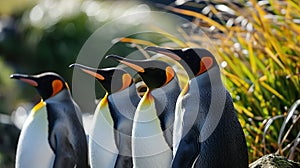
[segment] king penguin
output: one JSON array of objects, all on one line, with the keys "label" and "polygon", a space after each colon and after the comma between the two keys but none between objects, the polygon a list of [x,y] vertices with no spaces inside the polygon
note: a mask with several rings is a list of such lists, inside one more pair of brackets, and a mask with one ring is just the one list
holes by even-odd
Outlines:
[{"label": "king penguin", "polygon": [[180,92],[180,88],[173,68],[168,64],[158,60],[133,60],[114,55],[110,55],[105,58],[111,58],[124,64],[137,71],[148,88],[137,108],[134,119],[132,134],[133,137],[132,142],[134,167],[145,167],[143,168],[152,167],[169,167],[172,159],[172,135],[176,101]]},{"label": "king penguin", "polygon": [[131,137],[134,114],[140,99],[131,76],[124,70],[116,68],[95,69],[79,64],[73,64],[69,66],[79,68],[86,73],[91,75],[96,78],[105,90],[106,94],[101,100],[96,109],[94,114],[92,127],[89,138],[89,151],[91,167],[94,168],[129,168],[133,167],[131,141]]},{"label": "king penguin", "polygon": [[174,125],[173,146],[173,153],[174,157],[172,163],[172,168],[187,168],[191,167],[202,168],[217,168],[221,167],[228,168],[244,168],[248,167],[248,153],[244,134],[235,112],[231,96],[224,86],[221,80],[219,67],[213,55],[208,50],[197,48],[175,49],[169,49],[157,47],[148,47],[146,50],[166,55],[178,61],[186,70],[189,77],[189,82],[182,91],[177,101],[176,108]]},{"label": "king penguin", "polygon": [[36,75],[12,74],[11,78],[20,80],[36,88],[42,99],[38,104],[34,106],[24,124],[19,137],[16,154],[16,168],[55,168],[70,167],[86,168],[88,167],[87,144],[85,133],[81,121],[82,119],[80,109],[72,98],[67,84],[62,77],[55,73],[47,72]]}]

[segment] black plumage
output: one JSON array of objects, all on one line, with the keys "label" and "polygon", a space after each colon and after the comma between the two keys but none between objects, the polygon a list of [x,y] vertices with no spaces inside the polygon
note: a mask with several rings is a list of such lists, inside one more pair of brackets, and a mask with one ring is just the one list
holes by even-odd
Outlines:
[{"label": "black plumage", "polygon": [[237,168],[248,167],[248,153],[244,134],[234,109],[232,99],[229,93],[223,85],[220,75],[220,71],[217,63],[213,55],[208,50],[196,48],[176,49],[170,49],[154,47],[148,47],[147,50],[164,54],[178,61],[188,73],[190,79],[187,85],[179,97],[176,106],[178,107],[175,115],[173,153],[174,157],[172,163],[173,168],[193,167],[210,168],[220,167]]}]

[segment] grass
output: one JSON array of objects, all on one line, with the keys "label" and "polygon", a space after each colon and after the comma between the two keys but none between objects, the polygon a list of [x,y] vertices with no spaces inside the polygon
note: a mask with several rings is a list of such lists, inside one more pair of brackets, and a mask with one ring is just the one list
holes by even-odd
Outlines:
[{"label": "grass", "polygon": [[[277,153],[295,161],[300,161],[300,150],[299,146],[300,136],[299,132],[300,128],[300,114],[298,108],[300,96],[300,87],[299,83],[300,73],[300,49],[299,45],[300,37],[300,8],[297,1],[264,1],[265,3],[250,0],[245,3],[240,3],[241,7],[228,1],[225,5],[235,12],[230,14],[219,10],[213,5],[209,5],[210,10],[210,14],[205,15],[200,12],[177,8],[172,6],[163,6],[164,9],[176,13],[194,17],[194,23],[200,26],[203,31],[214,41],[214,46],[211,50],[217,51],[218,59],[222,66],[221,70],[225,85],[233,97],[235,107],[246,136],[250,159],[251,162],[268,153]],[[177,29],[187,39],[184,42],[162,30],[157,31],[162,37],[169,40],[167,47],[170,43],[178,47],[203,47],[203,43],[198,42],[200,38],[199,34],[184,31],[180,28]],[[126,38],[122,41],[128,43],[133,43],[140,48],[147,45],[166,45],[140,38]],[[210,16],[215,16],[219,18],[220,22],[214,21]],[[192,1],[185,5],[196,6]]]}]

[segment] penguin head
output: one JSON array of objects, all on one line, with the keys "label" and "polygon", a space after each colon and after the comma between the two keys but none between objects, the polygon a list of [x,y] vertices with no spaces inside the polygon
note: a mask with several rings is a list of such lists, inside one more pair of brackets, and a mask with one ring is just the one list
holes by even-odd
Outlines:
[{"label": "penguin head", "polygon": [[115,60],[128,66],[137,72],[141,77],[144,82],[150,90],[152,90],[156,88],[159,88],[167,84],[174,78],[175,74],[175,73],[172,67],[166,63],[158,60],[149,60],[151,59],[145,60],[134,60],[125,58],[115,55],[108,55],[110,56],[106,56],[106,58],[110,58]]},{"label": "penguin head", "polygon": [[179,62],[184,68],[187,72],[190,78],[190,79],[194,77],[198,76],[208,71],[214,67],[218,68],[219,69],[217,62],[214,56],[208,50],[200,48],[192,48],[176,49],[172,49],[157,47],[150,46],[150,47],[145,48],[145,50],[157,53],[163,54]]},{"label": "penguin head", "polygon": [[108,94],[114,93],[125,89],[129,87],[133,82],[132,78],[129,73],[121,69],[115,68],[109,68],[97,69],[89,67],[79,64],[73,64],[68,67],[75,67],[80,69],[84,72],[92,76],[97,79]]},{"label": "penguin head", "polygon": [[29,84],[34,87],[36,88],[43,100],[45,100],[49,98],[54,96],[60,92],[65,89],[69,90],[68,84],[67,84],[61,76],[55,73],[51,72],[47,72],[36,75],[18,74],[12,74],[10,77],[10,78],[15,79],[17,79]]}]

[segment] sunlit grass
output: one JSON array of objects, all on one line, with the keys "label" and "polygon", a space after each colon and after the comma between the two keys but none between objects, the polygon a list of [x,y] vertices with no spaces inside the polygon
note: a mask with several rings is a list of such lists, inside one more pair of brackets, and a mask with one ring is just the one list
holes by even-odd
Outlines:
[{"label": "sunlit grass", "polygon": [[[300,97],[300,84],[299,80],[300,76],[300,49],[299,45],[300,37],[300,8],[298,2],[290,1],[264,1],[268,4],[259,3],[253,0],[243,4],[243,9],[232,3],[227,3],[226,6],[233,10],[235,14],[220,23],[216,22],[209,17],[200,13],[193,11],[185,10],[174,7],[166,6],[163,8],[173,12],[195,17],[195,23],[204,22],[211,28],[202,28],[206,33],[214,42],[213,48],[208,48],[218,52],[218,59],[222,66],[221,70],[225,85],[233,97],[235,107],[246,136],[250,159],[251,162],[265,154],[277,152],[291,159],[300,161],[299,135],[300,126],[299,111],[296,107],[291,111],[291,107]],[[187,46],[198,47],[204,47],[196,42],[200,38],[197,34],[181,32],[186,39],[185,43],[179,40],[162,31],[158,31],[164,38],[168,38],[176,47],[185,47],[182,43]],[[145,39],[131,39],[127,38],[125,42],[135,43],[142,46],[147,45],[167,45],[158,43],[156,44],[145,42]],[[211,5],[211,13],[220,15],[225,14],[217,11],[215,7]]]}]

